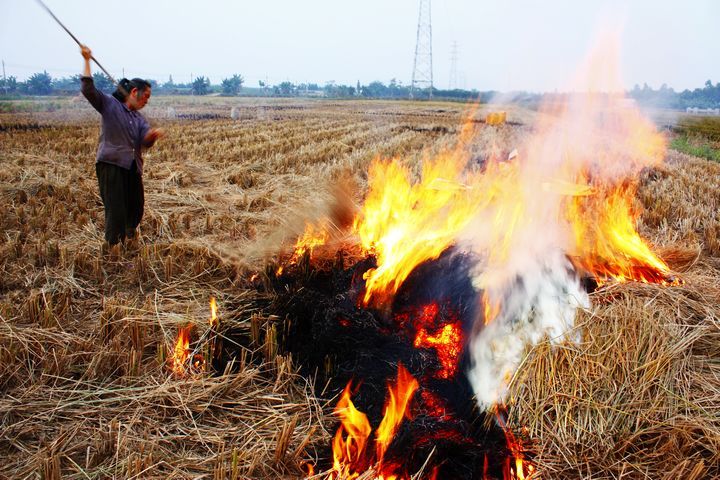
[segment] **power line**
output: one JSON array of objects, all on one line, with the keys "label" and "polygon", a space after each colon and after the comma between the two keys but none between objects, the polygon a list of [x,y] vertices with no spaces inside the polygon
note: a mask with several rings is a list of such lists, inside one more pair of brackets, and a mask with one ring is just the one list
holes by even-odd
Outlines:
[{"label": "power line", "polygon": [[418,19],[417,36],[410,96],[414,97],[415,92],[428,88],[429,96],[432,99],[433,79],[432,52],[431,1],[432,0],[420,0]]}]

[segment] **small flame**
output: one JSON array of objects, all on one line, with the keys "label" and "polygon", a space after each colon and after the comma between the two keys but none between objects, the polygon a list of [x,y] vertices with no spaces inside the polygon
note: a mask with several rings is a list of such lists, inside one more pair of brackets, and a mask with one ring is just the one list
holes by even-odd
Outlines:
[{"label": "small flame", "polygon": [[[365,458],[365,450],[371,431],[371,427],[366,415],[356,409],[350,398],[351,394],[351,385],[349,382],[342,394],[334,412],[341,419],[341,426],[336,433],[333,442],[333,455],[334,459],[333,470],[342,476],[350,473],[352,467],[362,464]],[[343,437],[343,432],[347,432],[347,437]]]},{"label": "small flame", "polygon": [[306,478],[311,477],[315,475],[315,468],[313,463],[309,462],[302,462],[300,466],[304,470],[305,476]]},{"label": "small flame", "polygon": [[[504,480],[529,480],[534,478],[535,470],[534,465],[525,459],[524,448],[522,444],[515,436],[507,425],[505,419],[507,408],[503,405],[497,405],[495,409],[495,416],[505,435],[506,439],[506,445],[510,453],[505,462],[503,473]],[[484,475],[487,473],[485,469]]]},{"label": "small flame", "polygon": [[481,301],[483,308],[483,319],[486,326],[492,322],[496,318],[500,312],[501,308],[500,302],[495,301],[491,300],[490,296],[487,290],[482,292]]},{"label": "small flame", "polygon": [[298,259],[303,256],[307,252],[312,253],[315,248],[323,245],[329,240],[329,234],[327,222],[326,220],[317,225],[310,223],[307,224],[304,232],[298,239],[295,244],[293,258]]},{"label": "small flame", "polygon": [[190,351],[189,347],[190,343],[190,327],[181,327],[178,331],[177,339],[174,347],[171,361],[172,365],[172,371],[179,376],[185,376],[187,369],[187,362],[190,356]]},{"label": "small flame", "polygon": [[210,325],[212,327],[217,327],[218,325],[217,312],[217,306],[215,297],[211,297],[210,302],[210,308],[211,312]]},{"label": "small flame", "polygon": [[[305,254],[312,255],[314,249],[327,243],[330,237],[329,230],[329,220],[325,219],[316,224],[312,223],[307,223],[304,232],[297,240],[294,246],[293,253],[285,265],[296,265]],[[281,275],[284,270],[284,266],[280,266],[276,271],[277,276]]]},{"label": "small flame", "polygon": [[351,385],[346,386],[335,409],[335,413],[342,421],[333,441],[333,471],[329,478],[356,478],[376,463],[377,474],[374,480],[398,480],[402,477],[395,472],[400,466],[392,464],[383,464],[383,460],[388,447],[392,441],[402,420],[408,415],[408,406],[418,387],[418,382],[403,366],[399,364],[397,383],[388,385],[389,396],[384,411],[384,416],[376,432],[374,456],[367,448],[368,440],[372,429],[365,414],[357,410],[350,399]]}]

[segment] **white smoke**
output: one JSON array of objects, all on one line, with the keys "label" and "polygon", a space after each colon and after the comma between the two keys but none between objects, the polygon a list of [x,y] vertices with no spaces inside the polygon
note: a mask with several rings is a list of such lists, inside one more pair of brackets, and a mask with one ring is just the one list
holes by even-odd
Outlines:
[{"label": "white smoke", "polygon": [[500,294],[500,310],[496,317],[481,329],[471,341],[469,349],[474,363],[468,374],[479,404],[484,409],[504,400],[509,382],[520,363],[527,345],[534,345],[547,336],[552,342],[579,340],[571,336],[577,307],[589,307],[589,297],[581,286],[572,266],[563,253],[556,250],[523,265],[514,277],[509,279],[502,285],[496,285],[492,289]]},{"label": "white smoke", "polygon": [[[512,175],[496,175],[483,188],[493,192],[493,197],[483,207],[463,240],[463,246],[488,259],[475,274],[475,286],[482,294],[480,311],[489,310],[491,318],[478,318],[470,341],[471,369],[468,374],[480,406],[485,408],[504,401],[509,381],[520,365],[529,345],[535,345],[546,336],[553,342],[578,340],[570,337],[577,309],[581,307],[589,308],[589,300],[567,255],[582,256],[580,246],[591,243],[579,241],[568,222],[566,204],[571,198],[596,195],[595,186],[636,178],[643,167],[660,162],[664,153],[664,141],[633,104],[623,97],[619,80],[619,41],[614,33],[600,39],[599,47],[592,51],[569,91],[576,92],[553,99],[542,109],[532,134],[519,147],[519,159],[500,165],[496,172],[511,171]],[[598,218],[585,218],[589,226]],[[592,187],[584,183],[592,176]]]}]

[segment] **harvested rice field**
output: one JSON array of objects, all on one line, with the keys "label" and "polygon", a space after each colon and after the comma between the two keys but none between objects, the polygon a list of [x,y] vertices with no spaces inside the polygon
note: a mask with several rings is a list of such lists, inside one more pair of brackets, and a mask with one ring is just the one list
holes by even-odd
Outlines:
[{"label": "harvested rice field", "polygon": [[[336,237],[342,239],[369,190],[369,166],[377,157],[398,159],[418,176],[424,160],[458,145],[469,129],[471,169],[478,169],[492,155],[506,158],[533,132],[541,113],[507,106],[507,123],[491,127],[483,121],[490,108],[440,102],[193,98],[156,97],[142,113],[167,133],[145,156],[145,210],[139,242],[106,251],[103,247],[104,216],[93,164],[101,123],[97,114],[82,98],[58,99],[29,113],[0,113],[0,468],[0,478],[262,479],[328,477],[322,470],[332,467],[331,443],[339,422],[333,410],[341,392],[323,385],[322,375],[300,374],[298,360],[278,346],[276,330],[283,320],[269,306],[285,292],[277,288],[278,269],[307,225],[333,217]],[[532,472],[513,470],[514,478],[577,479],[720,479],[720,164],[667,149],[663,163],[642,171],[634,201],[639,213],[637,231],[683,282],[671,286],[637,282],[611,283],[589,292],[590,306],[578,309],[575,322],[579,340],[556,345],[544,340],[526,348],[507,389],[507,428],[520,440]],[[191,358],[176,370],[178,332],[187,327],[191,335]],[[214,356],[219,339],[232,355],[219,362]],[[217,300],[217,320],[211,321],[210,298]],[[338,215],[338,186],[344,186],[342,210]],[[496,478],[480,470],[470,478]],[[429,468],[414,478],[433,478]]]}]

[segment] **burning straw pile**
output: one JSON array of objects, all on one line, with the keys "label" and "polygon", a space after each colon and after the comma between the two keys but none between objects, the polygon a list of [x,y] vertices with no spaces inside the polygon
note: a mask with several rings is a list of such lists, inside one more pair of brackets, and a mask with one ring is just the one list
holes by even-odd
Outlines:
[{"label": "burning straw pile", "polygon": [[[666,174],[664,140],[631,104],[601,86],[600,91],[571,95],[561,104],[549,106],[517,153],[504,160],[491,152],[476,169],[470,165],[474,131],[469,121],[455,146],[426,157],[418,181],[399,159],[378,159],[369,169],[368,192],[350,230],[361,257],[350,270],[351,282],[331,280],[324,287],[308,282],[293,286],[275,272],[291,298],[313,288],[326,293],[328,300],[316,297],[297,312],[287,299],[278,313],[303,326],[288,329],[289,343],[304,333],[312,351],[300,357],[325,359],[325,373],[339,362],[341,378],[363,377],[375,391],[380,383],[372,371],[398,365],[397,384],[391,383],[382,421],[408,415],[410,444],[401,449],[402,437],[386,439],[380,427],[374,444],[392,446],[368,458],[370,423],[348,398],[353,381],[348,384],[336,411],[342,422],[333,445],[334,463],[329,478],[362,476],[373,465],[374,478],[407,478],[420,467],[414,460],[427,437],[414,426],[417,416],[454,421],[466,417],[459,438],[469,438],[465,452],[488,441],[471,428],[477,421],[431,383],[441,377],[457,385],[454,368],[466,372],[480,410],[494,410],[507,439],[506,452],[480,449],[478,460],[464,458],[470,472],[460,473],[450,449],[427,461],[429,478],[504,478],[661,476],[696,478],[718,475],[719,454],[718,311],[715,260],[701,261],[701,248],[674,246],[658,255],[637,231],[639,188],[649,188]],[[288,265],[322,244],[334,251],[326,219],[309,225]],[[408,375],[400,365],[414,359],[398,342],[405,335],[418,351],[435,350],[435,359],[417,360],[410,392],[405,395]],[[460,301],[469,291],[452,280],[457,272],[449,259],[468,258],[462,277],[470,283],[475,302]],[[449,307],[471,321],[437,313],[448,297],[461,303]],[[708,251],[714,251],[714,225],[703,230]],[[487,469],[493,454],[511,466]],[[325,348],[347,334],[346,349]],[[346,239],[336,240],[341,269]],[[309,280],[313,273],[307,255],[302,269]],[[445,426],[424,426],[429,431],[446,433]],[[368,409],[377,408],[379,400],[366,401]],[[393,411],[404,394],[403,409]],[[717,192],[709,202],[717,206]],[[501,413],[508,409],[510,422]]]}]

